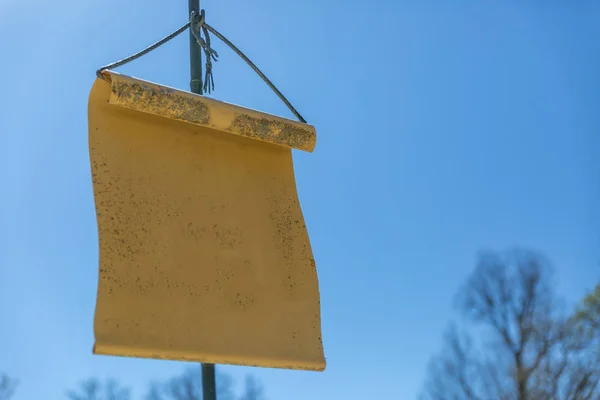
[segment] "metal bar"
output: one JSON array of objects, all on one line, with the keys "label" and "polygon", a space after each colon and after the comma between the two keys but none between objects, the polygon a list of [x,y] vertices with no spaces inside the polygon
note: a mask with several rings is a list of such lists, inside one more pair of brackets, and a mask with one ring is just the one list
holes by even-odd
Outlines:
[{"label": "metal bar", "polygon": [[202,374],[203,400],[217,400],[216,387],[215,368],[215,364],[202,364]]},{"label": "metal bar", "polygon": [[[190,89],[192,93],[203,94],[202,91],[203,84],[202,79],[202,65],[201,67],[202,57],[201,50],[192,32],[192,28],[190,24],[190,74],[191,78],[190,83]],[[215,364],[201,364],[202,378],[202,384],[203,400],[217,400],[216,387],[215,368]],[[199,0],[189,0],[189,16],[193,11],[195,15],[200,15],[200,9]]]},{"label": "metal bar", "polygon": [[[192,29],[190,25],[189,37],[190,43],[190,74],[191,78],[190,83],[190,89],[192,93],[202,94],[202,88],[203,84],[202,79],[202,57],[201,50],[192,32]],[[199,0],[189,0],[189,16],[193,11],[196,15],[200,15],[200,11]]]}]

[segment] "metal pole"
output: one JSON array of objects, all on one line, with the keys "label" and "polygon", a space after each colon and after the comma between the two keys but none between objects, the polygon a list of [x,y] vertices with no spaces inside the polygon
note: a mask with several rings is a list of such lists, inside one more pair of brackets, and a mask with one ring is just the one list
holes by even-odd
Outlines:
[{"label": "metal pole", "polygon": [[[202,94],[202,68],[201,64],[202,60],[202,55],[201,50],[190,28],[190,77],[191,75],[190,86],[191,92],[198,94]],[[215,368],[215,364],[201,364],[203,400],[217,400],[216,387]],[[189,0],[189,15],[193,12],[197,15],[200,15],[200,9],[199,0]]]},{"label": "metal pole", "polygon": [[217,400],[216,388],[215,365],[213,364],[201,364],[202,372],[203,400]]},{"label": "metal pole", "polygon": [[[191,75],[190,86],[191,92],[198,94],[202,94],[202,65],[201,67],[202,59],[202,55],[201,50],[190,28],[189,34],[190,42],[190,77]],[[189,0],[189,15],[193,12],[197,15],[200,15],[200,11],[199,0]]]}]

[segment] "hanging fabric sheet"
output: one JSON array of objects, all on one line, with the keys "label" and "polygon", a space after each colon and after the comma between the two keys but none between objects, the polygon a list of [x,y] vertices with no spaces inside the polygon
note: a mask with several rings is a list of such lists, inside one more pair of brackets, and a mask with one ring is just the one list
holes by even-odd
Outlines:
[{"label": "hanging fabric sheet", "polygon": [[321,337],[320,300],[317,273],[309,239],[297,194],[292,159],[292,149],[313,152],[317,134],[312,126],[162,86],[104,70],[91,89],[88,109],[90,154],[99,240],[99,277],[94,326],[96,354],[193,361],[216,364],[228,364],[323,371],[325,366]]}]

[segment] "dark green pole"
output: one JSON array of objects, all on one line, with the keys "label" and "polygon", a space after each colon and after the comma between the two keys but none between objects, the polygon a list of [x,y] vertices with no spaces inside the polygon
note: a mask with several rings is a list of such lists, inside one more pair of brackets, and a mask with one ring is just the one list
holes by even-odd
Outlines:
[{"label": "dark green pole", "polygon": [[[191,74],[190,86],[191,92],[198,94],[202,94],[202,65],[201,67],[202,57],[201,50],[190,28],[189,36],[190,38],[190,76]],[[197,15],[200,15],[199,0],[189,0],[189,15],[193,12]]]},{"label": "dark green pole", "polygon": [[213,364],[202,364],[202,374],[203,400],[217,400],[216,388],[215,365]]},{"label": "dark green pole", "polygon": [[[190,77],[191,75],[190,86],[191,92],[198,94],[202,94],[202,70],[201,63],[202,61],[201,50],[190,28]],[[217,400],[216,387],[215,368],[215,364],[201,364],[202,376],[202,382],[203,400]],[[189,15],[193,12],[197,15],[200,15],[200,11],[199,0],[189,0]]]}]

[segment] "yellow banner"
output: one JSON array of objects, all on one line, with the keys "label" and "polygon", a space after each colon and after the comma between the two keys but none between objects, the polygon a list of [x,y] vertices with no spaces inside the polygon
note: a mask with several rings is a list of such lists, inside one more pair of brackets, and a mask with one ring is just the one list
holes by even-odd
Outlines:
[{"label": "yellow banner", "polygon": [[296,190],[291,149],[313,151],[317,134],[312,126],[109,72],[103,72],[103,79],[97,79],[91,91],[88,110],[90,155],[98,226],[100,263],[97,300],[94,326],[95,354],[194,361],[217,364],[228,364],[322,371],[325,365],[321,336],[320,299],[316,267]]}]

